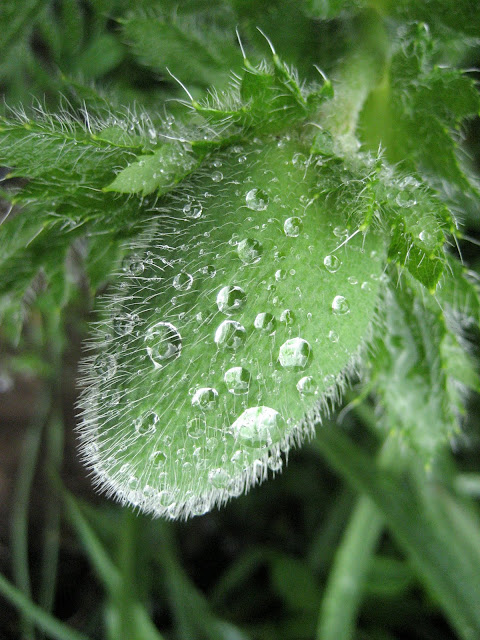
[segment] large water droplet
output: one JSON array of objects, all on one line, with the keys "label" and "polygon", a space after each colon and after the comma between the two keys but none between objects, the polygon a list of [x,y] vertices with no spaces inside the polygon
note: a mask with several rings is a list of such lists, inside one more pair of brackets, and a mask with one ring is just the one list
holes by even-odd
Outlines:
[{"label": "large water droplet", "polygon": [[318,393],[318,388],[317,384],[312,376],[305,376],[298,381],[296,386],[299,393],[305,396],[310,396],[314,395]]},{"label": "large water droplet", "polygon": [[241,260],[245,264],[252,264],[258,262],[261,258],[263,250],[261,243],[257,240],[250,238],[246,238],[238,243],[237,248],[237,252]]},{"label": "large water droplet", "polygon": [[110,354],[99,354],[94,361],[94,368],[97,374],[105,381],[110,380],[115,374],[117,367],[116,360],[114,356]]},{"label": "large water droplet", "polygon": [[135,430],[139,435],[143,435],[153,433],[156,431],[157,425],[159,418],[155,412],[151,412],[137,419],[134,424]]},{"label": "large water droplet", "polygon": [[188,273],[184,272],[180,272],[180,273],[176,275],[173,279],[173,286],[178,290],[186,290],[190,289],[193,283],[193,276]]},{"label": "large water droplet", "polygon": [[263,332],[270,334],[274,332],[276,327],[276,319],[271,313],[267,312],[262,312],[257,315],[254,321],[255,328]]},{"label": "large water droplet", "polygon": [[268,205],[269,199],[268,194],[260,189],[255,188],[247,192],[246,197],[246,206],[252,210],[261,211],[266,209]]},{"label": "large water droplet", "polygon": [[294,312],[290,309],[286,309],[281,312],[280,317],[280,322],[281,322],[287,325],[290,325],[294,323],[296,317]]},{"label": "large water droplet", "polygon": [[218,347],[236,350],[245,342],[246,336],[245,328],[238,322],[230,320],[224,320],[218,327],[215,333],[214,340]]},{"label": "large water droplet", "polygon": [[235,395],[241,395],[248,392],[251,378],[250,372],[241,366],[231,368],[224,373],[224,380],[229,392]]},{"label": "large water droplet", "polygon": [[286,219],[284,223],[284,232],[286,236],[293,237],[298,237],[302,231],[303,225],[302,220],[298,217],[291,217]]},{"label": "large water droplet", "polygon": [[113,329],[117,335],[128,335],[134,330],[135,324],[138,320],[138,316],[131,314],[125,314],[117,314],[113,320]]},{"label": "large water droplet", "polygon": [[340,268],[341,264],[341,262],[339,258],[335,255],[327,255],[324,259],[324,265],[327,270],[331,273],[335,273]]},{"label": "large water droplet", "polygon": [[182,340],[180,334],[173,324],[166,322],[158,322],[147,330],[145,337],[145,341],[147,345],[146,349],[149,356],[156,368],[162,367],[170,361],[180,356],[182,345]]},{"label": "large water droplet", "polygon": [[263,406],[258,406],[247,409],[236,419],[231,428],[234,436],[248,446],[255,447],[265,447],[281,440],[283,433],[284,421],[281,415],[275,410],[269,407]]},{"label": "large water droplet", "polygon": [[216,406],[218,398],[218,392],[213,388],[200,388],[196,390],[192,398],[192,405],[204,411],[212,410]]},{"label": "large water droplet", "polygon": [[296,370],[303,369],[307,366],[311,353],[311,348],[309,343],[301,338],[297,337],[288,340],[280,346],[279,355],[279,361],[282,367],[286,369]]},{"label": "large water droplet", "polygon": [[344,315],[350,312],[350,308],[346,298],[340,295],[334,297],[332,304],[332,310],[335,315]]},{"label": "large water droplet", "polygon": [[218,292],[216,300],[219,310],[228,315],[240,310],[244,306],[246,299],[246,293],[241,287],[235,286],[225,286]]},{"label": "large water droplet", "polygon": [[163,452],[164,451],[158,450],[153,453],[152,454],[150,458],[151,458],[153,464],[156,468],[160,468],[164,466],[167,460],[167,455]]}]

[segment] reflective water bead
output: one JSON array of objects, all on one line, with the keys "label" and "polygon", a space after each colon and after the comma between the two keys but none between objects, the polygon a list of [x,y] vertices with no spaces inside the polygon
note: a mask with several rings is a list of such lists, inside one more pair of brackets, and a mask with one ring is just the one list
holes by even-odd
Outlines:
[{"label": "reflective water bead", "polygon": [[311,348],[309,343],[301,338],[297,337],[288,340],[281,345],[279,352],[279,362],[283,368],[292,370],[303,369],[307,366],[311,353]]},{"label": "reflective water bead", "polygon": [[249,371],[243,367],[237,366],[239,367],[233,367],[226,371],[224,375],[224,381],[229,392],[235,395],[242,395],[248,392],[251,379],[251,375]]},{"label": "reflective water bead", "polygon": [[261,257],[263,250],[261,243],[257,240],[250,238],[246,238],[239,242],[237,246],[237,252],[241,261],[245,264],[253,264],[259,261]]},{"label": "reflective water bead", "polygon": [[275,331],[276,325],[276,319],[271,313],[267,312],[262,312],[257,315],[254,321],[254,327],[259,330],[266,333],[270,334]]},{"label": "reflective water bead", "polygon": [[290,325],[295,321],[295,314],[292,310],[288,309],[285,309],[280,315],[280,322],[281,322],[285,324]]},{"label": "reflective water bead", "polygon": [[[197,418],[193,418],[187,422],[187,434],[189,438],[193,438],[195,440],[201,436],[205,435],[205,432],[207,428],[207,425],[204,419],[199,417],[195,417]],[[178,450],[177,452],[177,457],[180,457]]]},{"label": "reflective water bead", "polygon": [[208,475],[208,479],[214,487],[219,488],[226,488],[229,484],[231,479],[228,473],[225,469],[221,468],[216,468],[209,471]]},{"label": "reflective water bead", "polygon": [[167,456],[163,451],[159,450],[152,453],[151,457],[150,457],[154,466],[158,468],[164,466],[167,460]]},{"label": "reflective water bead", "polygon": [[116,315],[113,319],[113,329],[117,335],[126,335],[131,334],[133,330],[137,321],[138,323],[138,317],[137,315],[125,313]]},{"label": "reflective water bead", "polygon": [[268,206],[269,200],[268,194],[264,191],[260,189],[255,188],[249,191],[248,191],[245,198],[247,207],[252,210],[261,211],[265,210]]},{"label": "reflective water bead", "polygon": [[211,179],[215,182],[220,182],[223,178],[223,173],[219,171],[214,171],[211,175]]},{"label": "reflective water bead", "polygon": [[193,283],[193,276],[188,273],[184,272],[179,272],[173,279],[173,285],[175,289],[180,290],[186,290],[190,289]]},{"label": "reflective water bead", "polygon": [[358,280],[357,278],[353,276],[349,276],[347,280],[348,280],[349,284],[354,285],[358,284]]},{"label": "reflective water bead", "polygon": [[186,217],[193,219],[197,219],[201,217],[203,209],[202,205],[199,203],[193,203],[189,202],[183,206],[183,212]]},{"label": "reflective water bead", "polygon": [[151,412],[146,415],[140,418],[135,421],[135,431],[140,435],[144,435],[156,432],[156,430],[159,419],[158,415],[154,412]]},{"label": "reflective water bead", "polygon": [[244,306],[246,299],[246,293],[241,287],[235,286],[225,286],[218,292],[216,300],[218,308],[220,311],[228,315],[239,310]]},{"label": "reflective water bead", "polygon": [[131,275],[141,275],[144,271],[145,267],[144,263],[140,257],[134,254],[125,258],[122,263],[122,267],[124,271]]},{"label": "reflective water bead", "polygon": [[339,336],[335,331],[331,330],[328,335],[328,337],[330,341],[335,343],[339,341]]},{"label": "reflective water bead", "polygon": [[215,388],[206,387],[204,388],[200,388],[196,390],[192,398],[192,405],[204,411],[212,410],[216,406],[218,399],[218,393]]},{"label": "reflective water bead", "polygon": [[253,447],[263,447],[268,446],[281,440],[284,430],[284,421],[281,415],[277,411],[272,408],[264,406],[259,406],[246,409],[235,421],[232,425],[231,429],[235,437],[246,445]]},{"label": "reflective water bead", "polygon": [[340,295],[334,297],[332,304],[332,310],[335,315],[344,315],[350,312],[350,308],[346,298]]},{"label": "reflective water bead", "polygon": [[290,217],[285,220],[284,225],[284,232],[286,236],[293,237],[298,237],[303,229],[303,223],[301,219],[297,217]]},{"label": "reflective water bead", "polygon": [[236,350],[245,342],[246,336],[245,328],[238,322],[230,320],[224,320],[218,327],[215,333],[214,340],[218,347]]},{"label": "reflective water bead", "polygon": [[146,349],[149,356],[156,368],[162,367],[170,361],[180,356],[182,345],[182,340],[179,332],[173,324],[166,322],[158,322],[147,330],[145,337],[145,341],[147,345]]},{"label": "reflective water bead", "polygon": [[341,261],[340,260],[337,256],[332,254],[333,255],[328,255],[324,258],[323,262],[326,269],[331,273],[335,273],[339,269],[341,265]]},{"label": "reflective water bead", "polygon": [[110,380],[115,374],[117,369],[117,365],[115,357],[111,354],[99,354],[94,361],[94,368],[97,374],[105,381]]},{"label": "reflective water bead", "polygon": [[317,384],[312,376],[304,376],[298,381],[296,386],[299,393],[306,396],[310,396],[314,395],[318,393],[318,388]]}]

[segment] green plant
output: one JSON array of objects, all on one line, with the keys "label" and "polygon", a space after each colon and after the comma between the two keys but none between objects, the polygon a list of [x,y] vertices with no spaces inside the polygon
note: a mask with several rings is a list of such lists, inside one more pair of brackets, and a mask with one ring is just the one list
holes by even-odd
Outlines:
[{"label": "green plant", "polygon": [[[0,121],[0,164],[9,168],[1,195],[11,206],[0,228],[0,305],[6,337],[16,342],[28,303],[39,309],[52,336],[79,290],[72,281],[72,249],[81,254],[90,294],[99,300],[81,372],[84,390],[79,401],[81,454],[96,483],[121,502],[170,519],[201,515],[280,471],[291,447],[318,434],[314,445],[331,464],[368,495],[357,507],[325,596],[318,638],[349,638],[371,556],[385,521],[462,639],[480,635],[478,592],[479,542],[474,509],[434,493],[436,482],[452,483],[444,467],[449,444],[460,438],[467,391],[479,391],[479,379],[468,339],[479,327],[480,305],[476,274],[465,266],[458,248],[465,239],[464,220],[478,227],[478,181],[462,143],[463,121],[480,113],[480,98],[473,79],[458,67],[468,62],[480,23],[480,13],[465,0],[452,10],[449,3],[310,2],[295,11],[283,4],[303,27],[307,56],[298,41],[275,39],[275,11],[236,3],[186,4],[176,14],[167,2],[160,10],[149,4],[127,13],[123,3],[64,3],[57,14],[47,2],[36,29],[63,73],[52,78],[33,53],[22,57],[37,76],[51,106],[7,107]],[[368,420],[383,451],[375,471],[333,425],[321,426],[353,381],[357,392],[349,397],[355,408],[367,397],[374,401],[377,414]],[[141,68],[163,74],[166,82],[147,91],[128,82],[128,70]],[[22,21],[18,17],[0,43],[7,52],[39,3],[26,3]],[[94,552],[114,603],[122,596],[116,569],[100,561]],[[109,73],[110,97],[80,79],[96,80]],[[7,64],[4,73],[12,104],[23,91],[9,77]],[[138,627],[153,636],[143,610],[134,609]],[[340,621],[337,603],[348,594],[350,614]],[[73,521],[96,548],[72,502]],[[107,29],[105,11],[115,15],[121,32]],[[350,572],[357,580],[350,595],[341,580]],[[239,23],[246,49],[233,41],[234,25]],[[458,555],[451,546],[456,535],[469,548]],[[364,563],[354,561],[364,540],[367,550]],[[284,56],[308,77],[304,82]],[[433,527],[428,517],[429,508],[438,515]],[[415,507],[422,515],[417,523],[410,515]],[[461,533],[455,529],[458,518],[466,524]],[[275,41],[276,51],[258,25]],[[58,103],[60,89],[69,96]],[[136,98],[135,108],[123,104]]]}]

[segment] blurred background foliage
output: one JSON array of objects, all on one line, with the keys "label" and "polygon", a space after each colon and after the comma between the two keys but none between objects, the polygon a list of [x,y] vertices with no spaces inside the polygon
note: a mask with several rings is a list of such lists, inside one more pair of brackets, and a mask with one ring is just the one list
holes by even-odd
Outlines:
[{"label": "blurred background foliage", "polygon": [[[105,279],[122,256],[121,234],[108,242],[76,235],[58,271],[56,249],[19,300],[5,293],[0,336],[0,638],[118,639],[133,640],[274,640],[348,640],[428,640],[475,639],[480,637],[479,540],[477,501],[480,497],[480,416],[478,396],[471,397],[462,434],[444,454],[431,481],[415,481],[424,471],[412,469],[408,477],[385,470],[384,461],[397,455],[381,442],[375,424],[379,417],[368,398],[357,402],[354,388],[339,413],[326,422],[315,441],[290,454],[287,469],[274,480],[231,502],[226,508],[183,523],[155,521],[119,507],[95,494],[75,452],[76,367],[96,295],[109,287]],[[5,114],[28,104],[39,110],[70,109],[82,116],[133,113],[140,104],[155,122],[181,114],[182,91],[166,69],[182,80],[197,99],[212,85],[221,91],[243,63],[234,29],[238,29],[250,60],[259,61],[270,51],[257,26],[272,39],[280,55],[308,81],[317,78],[316,63],[328,74],[355,45],[359,13],[377,11],[391,28],[414,21],[423,21],[437,38],[436,60],[473,69],[479,62],[480,10],[472,3],[345,0],[162,0],[3,0],[0,7],[0,86]],[[480,169],[479,119],[469,121],[462,132],[472,167]],[[480,240],[478,201],[461,193],[466,228],[471,239]],[[371,146],[377,145],[373,127],[376,95],[371,95],[361,119]],[[477,245],[466,241],[460,249],[471,269],[480,267]],[[393,163],[403,156],[397,140],[389,148]],[[1,190],[15,183],[4,169]],[[1,216],[15,215],[4,201]]]}]

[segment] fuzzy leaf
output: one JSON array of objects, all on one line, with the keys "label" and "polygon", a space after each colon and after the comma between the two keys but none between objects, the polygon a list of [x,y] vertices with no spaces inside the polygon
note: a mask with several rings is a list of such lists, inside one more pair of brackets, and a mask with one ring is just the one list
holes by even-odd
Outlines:
[{"label": "fuzzy leaf", "polygon": [[321,414],[338,395],[370,331],[383,263],[381,258],[382,236],[371,230],[337,247],[346,237],[348,190],[338,200],[321,193],[323,181],[339,183],[344,168],[333,163],[320,171],[315,162],[307,162],[308,147],[295,140],[276,138],[226,150],[163,201],[160,212],[141,238],[130,244],[131,252],[114,294],[104,302],[103,317],[91,341],[96,353],[84,361],[82,367],[86,388],[81,403],[83,418],[81,433],[83,456],[96,475],[99,483],[123,502],[132,502],[143,510],[173,518],[203,513],[265,478],[269,468],[276,473],[282,466],[281,452],[310,435]]},{"label": "fuzzy leaf", "polygon": [[444,180],[463,192],[478,193],[477,186],[471,181],[461,160],[458,139],[459,126],[463,119],[477,115],[480,109],[480,97],[473,80],[456,69],[433,64],[432,40],[424,27],[417,25],[399,40],[383,83],[371,96],[365,107],[363,115],[363,135],[371,148],[376,150],[380,144],[385,150],[387,159],[393,163],[400,163],[404,170],[420,172],[438,186]]}]

